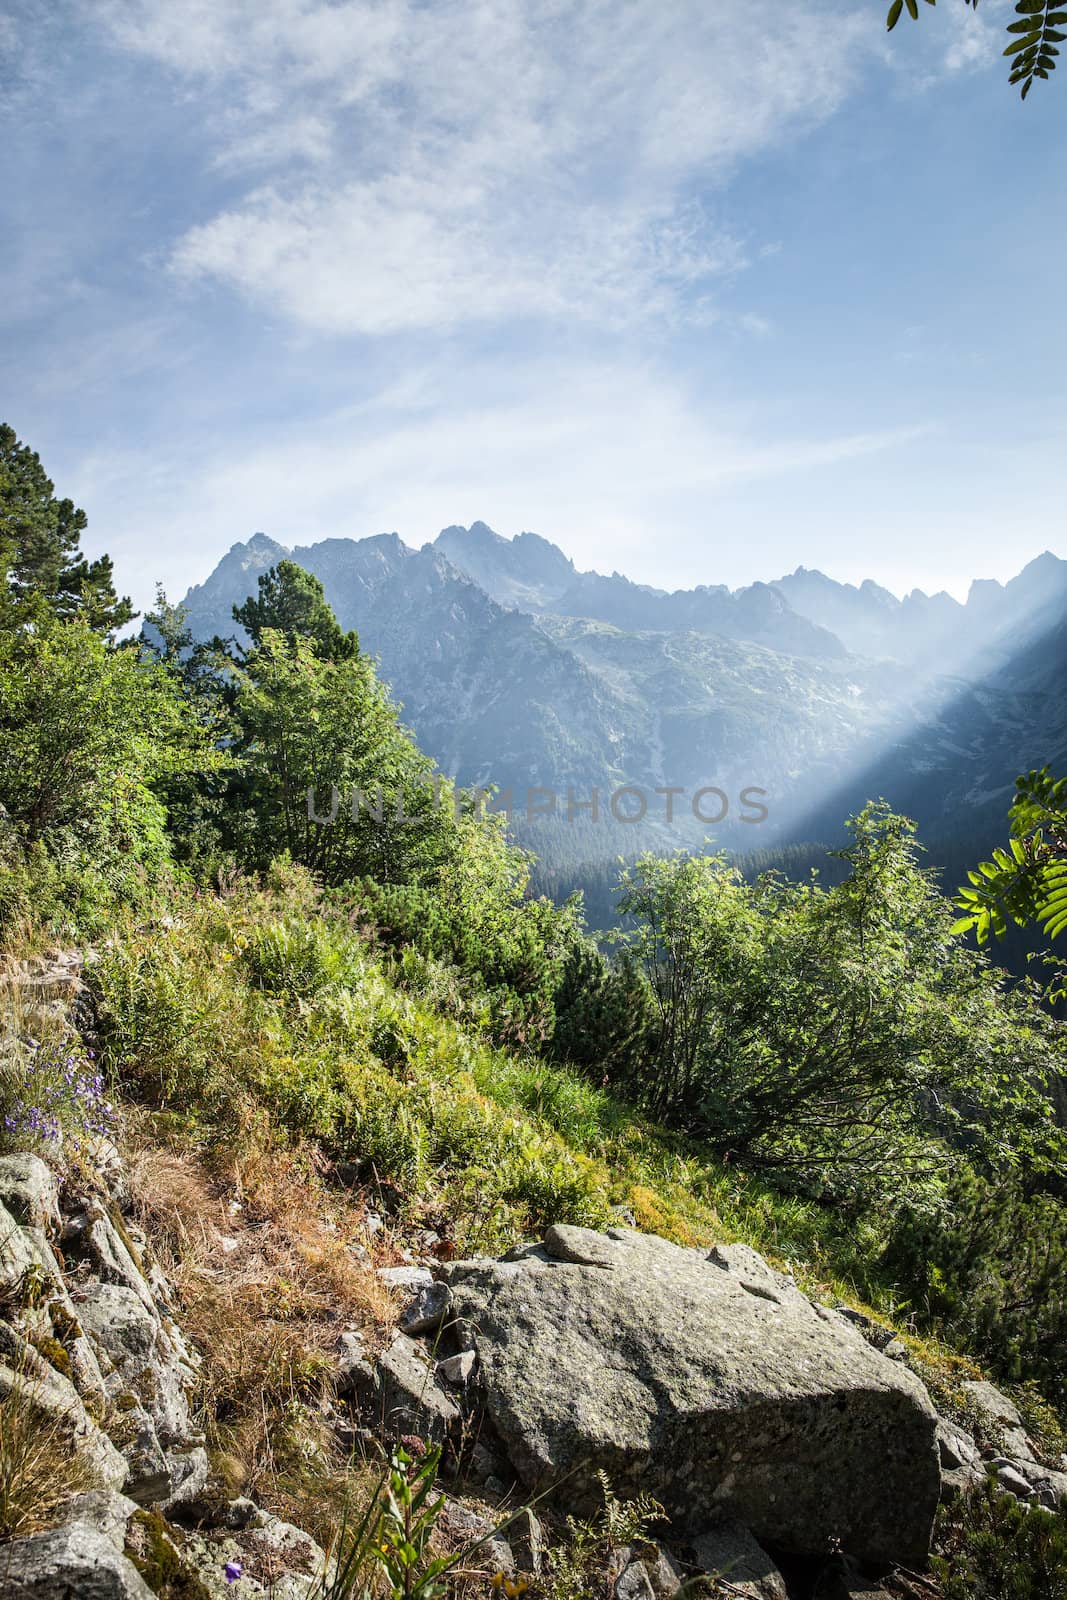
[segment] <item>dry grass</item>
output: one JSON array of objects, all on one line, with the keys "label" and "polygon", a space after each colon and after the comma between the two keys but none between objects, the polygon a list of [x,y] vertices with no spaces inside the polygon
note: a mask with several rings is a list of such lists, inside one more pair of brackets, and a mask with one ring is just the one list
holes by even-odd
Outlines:
[{"label": "dry grass", "polygon": [[33,1402],[33,1379],[16,1373],[14,1382],[0,1400],[0,1542],[29,1535],[55,1525],[62,1507],[73,1495],[95,1487],[94,1474],[83,1456],[71,1448],[70,1429]]},{"label": "dry grass", "polygon": [[143,1132],[131,1140],[130,1181],[140,1221],[175,1289],[180,1323],[203,1357],[196,1402],[212,1453],[218,1490],[226,1496],[247,1493],[271,1510],[323,1538],[335,1525],[338,1498],[351,1489],[349,1463],[335,1439],[333,1398],[334,1348],[339,1332],[359,1328],[372,1344],[396,1318],[392,1295],[349,1247],[363,1241],[363,1209],[328,1190],[310,1149],[287,1150],[243,1136],[228,1154],[203,1155],[173,1150],[148,1141]]}]

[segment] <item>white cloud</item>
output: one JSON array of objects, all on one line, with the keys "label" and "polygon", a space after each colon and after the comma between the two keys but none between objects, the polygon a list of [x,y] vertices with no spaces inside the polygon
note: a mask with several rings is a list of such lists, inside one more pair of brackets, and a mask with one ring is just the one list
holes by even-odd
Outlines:
[{"label": "white cloud", "polygon": [[740,159],[835,111],[877,30],[872,15],[825,4],[788,8],[762,0],[735,7],[688,0],[444,0],[430,7],[413,0],[112,0],[92,6],[120,47],[171,69],[183,94],[204,94],[219,166],[255,171],[255,186],[189,230],[173,251],[172,266],[187,279],[214,279],[318,332],[374,334],[512,317],[575,317],[615,327],[648,317],[708,315],[708,286],[743,262],[744,250],[725,224],[694,201]]}]

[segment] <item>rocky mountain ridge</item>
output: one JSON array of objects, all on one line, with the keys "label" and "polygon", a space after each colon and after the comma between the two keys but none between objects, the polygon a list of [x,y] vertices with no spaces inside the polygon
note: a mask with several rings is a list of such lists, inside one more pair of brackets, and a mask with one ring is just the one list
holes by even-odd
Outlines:
[{"label": "rocky mountain ridge", "polygon": [[[1003,818],[1016,772],[1067,756],[1067,732],[1058,713],[1058,631],[1067,608],[1067,562],[1043,555],[1008,584],[976,583],[966,604],[916,591],[901,602],[871,583],[855,588],[800,569],[789,578],[732,592],[722,585],[666,594],[615,575],[580,573],[555,545],[529,532],[509,541],[478,522],[444,529],[435,542],[414,551],[392,533],[361,540],[333,539],[289,550],[262,534],[232,548],[205,583],[190,590],[184,601],[195,636],[233,635],[232,608],[254,591],[258,575],[287,555],[319,577],[343,627],[355,629],[380,666],[421,745],[450,776],[465,784],[495,786],[518,795],[517,830],[529,825],[529,789],[551,790],[554,814],[537,822],[536,846],[546,860],[611,857],[648,845],[699,844],[709,831],[738,849],[833,835],[846,813],[877,793],[914,815],[929,833],[955,827],[960,810],[982,837]],[[609,810],[610,795],[626,785],[641,790],[645,815],[634,827]],[[757,835],[745,820],[739,797],[745,789],[760,790],[769,816]],[[596,789],[601,815],[593,832],[589,807],[569,809],[568,800],[588,800]],[[713,809],[691,801],[709,786],[724,793]],[[682,793],[668,818],[664,790]]]}]

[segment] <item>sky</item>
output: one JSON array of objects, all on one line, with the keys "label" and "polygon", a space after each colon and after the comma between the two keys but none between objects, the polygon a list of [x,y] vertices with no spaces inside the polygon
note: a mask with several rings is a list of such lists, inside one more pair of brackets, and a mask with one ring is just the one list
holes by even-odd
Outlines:
[{"label": "sky", "polygon": [[558,542],[579,564],[668,588],[773,578],[804,564],[843,580],[965,594],[971,577],[1008,577],[1045,548],[1067,556],[1061,485],[1067,403],[1067,328],[1059,309],[1067,252],[1062,165],[1067,83],[1038,84],[1023,106],[1000,57],[1011,4],[941,0],[887,37],[882,0],[260,0],[0,0],[0,412],[89,516],[88,552],[111,551],[121,588],[144,607],[160,581],[176,599],[235,542],[261,529],[287,545],[395,530],[412,546],[479,517],[507,536],[528,528]]}]

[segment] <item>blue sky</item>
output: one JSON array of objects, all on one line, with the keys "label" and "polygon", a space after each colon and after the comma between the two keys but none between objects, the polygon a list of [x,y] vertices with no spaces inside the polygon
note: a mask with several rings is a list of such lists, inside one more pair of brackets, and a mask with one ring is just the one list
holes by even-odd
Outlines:
[{"label": "blue sky", "polygon": [[885,38],[883,0],[744,0],[16,0],[0,1],[0,350],[0,415],[40,452],[57,485],[90,513],[89,548],[111,550],[123,585],[144,605],[159,579],[175,597],[257,528],[287,543],[392,530],[418,545],[449,523],[482,518],[507,535],[528,527],[558,541],[579,563],[669,587],[773,577],[804,563],[843,579],[964,592],[971,576],[1007,577],[1045,547],[1067,556],[1060,486],[1067,406],[1062,284],[1067,254],[1061,175],[1067,82],[1038,85],[1024,107],[1004,79],[1001,0],[945,0]]}]

